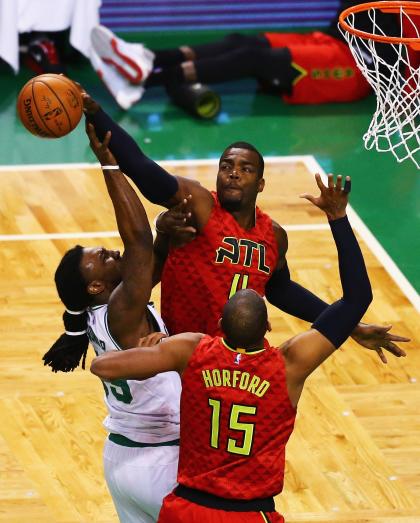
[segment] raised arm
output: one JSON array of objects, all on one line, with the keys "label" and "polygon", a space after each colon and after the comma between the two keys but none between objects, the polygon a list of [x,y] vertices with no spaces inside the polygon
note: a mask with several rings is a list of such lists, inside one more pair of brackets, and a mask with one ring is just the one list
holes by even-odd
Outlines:
[{"label": "raised arm", "polygon": [[153,346],[132,348],[125,351],[117,351],[107,352],[97,357],[92,361],[90,369],[92,373],[104,380],[111,381],[117,379],[145,379],[162,372],[172,371],[176,371],[182,374],[193,351],[204,335],[199,333],[183,333],[171,337],[162,339],[161,342]]},{"label": "raised arm", "polygon": [[[313,322],[330,305],[292,279],[287,263],[286,254],[288,246],[287,233],[280,225],[273,221],[273,227],[279,249],[279,264],[265,287],[265,292],[268,302],[287,313],[308,322]],[[404,350],[397,346],[395,342],[406,342],[410,339],[389,332],[392,326],[359,323],[352,331],[351,336],[355,341],[365,348],[376,351],[381,360],[386,364],[387,360],[382,349],[384,349],[397,357],[406,356]]]},{"label": "raised arm", "polygon": [[156,236],[154,242],[154,263],[153,284],[155,285],[160,281],[162,272],[170,247],[179,247],[191,241],[196,237],[197,229],[189,224],[192,216],[191,209],[192,195],[188,195],[183,201],[166,211],[162,211],[155,219],[155,226]]},{"label": "raised arm", "polygon": [[191,193],[193,197],[192,211],[194,216],[195,225],[201,230],[209,218],[213,204],[211,193],[196,181],[187,178],[173,176],[151,159],[147,157],[130,135],[111,119],[90,96],[83,93],[84,109],[88,122],[93,123],[98,139],[103,140],[107,132],[111,131],[112,135],[109,145],[110,150],[116,159],[122,170],[135,184],[145,198],[152,202],[169,208],[179,203]]},{"label": "raised arm", "polygon": [[316,197],[306,194],[302,196],[324,211],[327,215],[338,253],[339,267],[343,294],[342,298],[325,309],[312,325],[312,329],[288,341],[283,347],[287,372],[287,383],[291,401],[296,405],[301,393],[306,378],[314,370],[346,340],[367,309],[372,299],[372,291],[361,251],[346,215],[347,196],[350,188],[350,180],[347,176],[346,185],[342,189],[342,180],[339,176],[335,185],[332,175],[328,175],[328,188],[321,181],[320,175],[316,175],[317,184],[321,192],[320,196]]},{"label": "raised arm", "polygon": [[288,243],[287,233],[280,225],[273,221],[273,228],[277,242],[279,253],[279,261],[277,266],[266,286],[265,291],[268,302],[285,312],[291,315],[309,322],[313,322],[328,305],[328,304],[306,289],[299,284],[291,280],[290,274],[286,258]]},{"label": "raised arm", "polygon": [[105,136],[103,142],[99,140],[92,125],[88,123],[87,130],[91,148],[102,165],[110,168],[103,168],[104,178],[114,209],[118,228],[124,247],[121,266],[121,272],[122,282],[112,291],[108,304],[108,322],[112,335],[122,347],[130,346],[139,336],[148,334],[147,321],[145,314],[147,304],[149,300],[152,286],[153,256],[153,239],[147,216],[141,201],[119,168],[111,169],[116,166],[116,161],[108,147],[112,135],[109,131]]}]

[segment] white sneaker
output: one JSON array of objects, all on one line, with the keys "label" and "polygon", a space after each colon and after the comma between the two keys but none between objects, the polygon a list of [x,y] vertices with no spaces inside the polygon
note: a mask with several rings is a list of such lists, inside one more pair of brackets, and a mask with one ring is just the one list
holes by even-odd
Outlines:
[{"label": "white sneaker", "polygon": [[131,83],[137,85],[145,81],[153,68],[154,53],[141,44],[135,43],[128,43],[119,38],[106,27],[100,25],[93,28],[91,32],[91,42],[94,50],[105,63],[114,67],[118,73],[124,77]]},{"label": "white sneaker", "polygon": [[141,99],[145,90],[141,85],[133,85],[125,78],[120,75],[114,68],[103,61],[92,48],[90,55],[90,59],[92,66],[99,76],[111,94],[115,99],[120,107],[126,110]]}]

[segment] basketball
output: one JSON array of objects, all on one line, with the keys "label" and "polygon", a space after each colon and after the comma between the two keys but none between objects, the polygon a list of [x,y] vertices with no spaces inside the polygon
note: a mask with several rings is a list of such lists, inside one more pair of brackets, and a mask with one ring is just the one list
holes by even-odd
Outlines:
[{"label": "basketball", "polygon": [[24,85],[19,94],[17,101],[17,112],[22,123],[28,131],[37,136],[44,138],[57,138],[67,135],[77,126],[81,118],[83,105],[80,93],[76,85],[71,80],[64,76],[56,74],[43,74],[33,78]]}]

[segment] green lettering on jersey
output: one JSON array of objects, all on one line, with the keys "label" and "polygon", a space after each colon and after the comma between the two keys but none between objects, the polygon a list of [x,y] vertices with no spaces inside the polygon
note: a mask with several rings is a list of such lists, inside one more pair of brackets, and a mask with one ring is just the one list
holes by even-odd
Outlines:
[{"label": "green lettering on jersey", "polygon": [[117,400],[122,402],[126,404],[130,404],[133,399],[129,386],[126,380],[118,379],[120,380],[115,380],[111,382],[103,382],[104,387],[107,397],[111,393]]}]

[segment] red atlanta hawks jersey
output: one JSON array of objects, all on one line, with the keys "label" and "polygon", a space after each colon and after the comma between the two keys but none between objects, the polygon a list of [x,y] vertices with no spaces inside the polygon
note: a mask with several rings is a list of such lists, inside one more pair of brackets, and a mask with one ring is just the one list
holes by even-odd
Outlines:
[{"label": "red atlanta hawks jersey", "polygon": [[265,343],[264,348],[251,353],[238,352],[228,347],[222,338],[205,336],[197,346],[182,377],[181,412],[181,442],[178,475],[178,482],[185,486],[207,492],[221,497],[245,500],[272,496],[282,491],[285,463],[285,446],[293,429],[296,411],[290,402],[287,391],[284,360],[281,351]]},{"label": "red atlanta hawks jersey", "polygon": [[202,232],[191,242],[180,248],[171,249],[165,264],[161,281],[161,311],[162,317],[171,335],[183,332],[200,332],[212,335],[221,334],[217,326],[224,304],[237,290],[247,288],[253,289],[263,296],[265,292],[265,286],[277,264],[278,258],[278,249],[271,218],[256,207],[256,225],[248,230],[243,229],[229,212],[221,206],[215,193],[212,193],[215,201],[210,217]]}]

